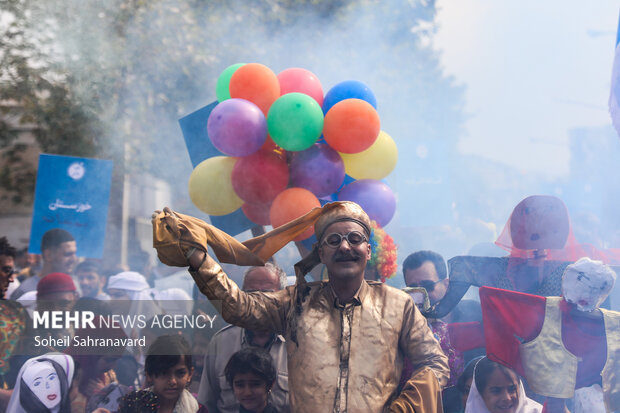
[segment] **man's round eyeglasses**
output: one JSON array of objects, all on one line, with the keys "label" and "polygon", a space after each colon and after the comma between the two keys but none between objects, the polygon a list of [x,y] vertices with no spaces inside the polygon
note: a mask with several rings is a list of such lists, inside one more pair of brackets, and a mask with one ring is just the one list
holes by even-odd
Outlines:
[{"label": "man's round eyeglasses", "polygon": [[332,248],[336,248],[340,246],[343,240],[346,239],[350,246],[357,246],[364,242],[368,241],[367,240],[366,236],[358,231],[352,231],[346,234],[335,233],[331,233],[325,236],[323,243]]}]

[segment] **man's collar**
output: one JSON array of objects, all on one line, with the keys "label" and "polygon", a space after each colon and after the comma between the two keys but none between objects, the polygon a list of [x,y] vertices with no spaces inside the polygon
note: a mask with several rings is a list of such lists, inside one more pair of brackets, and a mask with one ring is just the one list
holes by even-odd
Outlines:
[{"label": "man's collar", "polygon": [[328,283],[330,288],[329,289],[333,298],[334,305],[336,308],[343,307],[347,304],[352,303],[355,305],[361,305],[364,299],[368,292],[368,285],[366,280],[362,279],[362,283],[352,298],[348,303],[341,303],[334,290],[332,286]]}]

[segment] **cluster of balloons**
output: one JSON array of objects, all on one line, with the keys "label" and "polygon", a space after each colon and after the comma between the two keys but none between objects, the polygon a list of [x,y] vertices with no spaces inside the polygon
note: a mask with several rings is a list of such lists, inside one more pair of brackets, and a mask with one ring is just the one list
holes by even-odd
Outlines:
[{"label": "cluster of balloons", "polygon": [[[225,155],[206,159],[195,168],[189,179],[189,195],[198,208],[210,215],[226,215],[240,208],[249,219],[256,224],[277,227],[321,205],[321,201],[350,200],[359,203],[382,228],[392,219],[396,206],[394,194],[382,180],[394,169],[397,161],[397,148],[392,138],[380,128],[374,93],[362,82],[351,80],[338,83],[324,95],[322,84],[312,72],[301,68],[288,68],[277,75],[261,63],[229,65],[221,74],[215,87],[218,103],[209,116],[206,127],[211,143]],[[309,238],[313,233],[310,229],[297,240]]]}]

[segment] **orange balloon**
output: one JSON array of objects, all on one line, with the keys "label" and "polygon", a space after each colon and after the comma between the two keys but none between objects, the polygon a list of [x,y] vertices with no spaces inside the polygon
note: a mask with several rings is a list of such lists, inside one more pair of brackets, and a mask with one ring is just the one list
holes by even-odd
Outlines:
[{"label": "orange balloon", "polygon": [[271,105],[280,95],[280,88],[277,76],[267,66],[256,63],[250,63],[242,66],[233,73],[229,85],[229,90],[231,98],[241,98],[249,101],[257,105],[266,116]]},{"label": "orange balloon", "polygon": [[[280,193],[274,200],[271,206],[270,213],[270,217],[271,225],[276,228],[285,224],[309,212],[316,207],[320,207],[320,203],[317,197],[311,192],[305,189],[296,187],[289,188]],[[314,232],[313,226],[311,226],[293,240],[300,241],[311,237]]]},{"label": "orange balloon", "polygon": [[334,105],[326,114],[324,120],[323,134],[326,141],[332,148],[339,152],[349,154],[358,153],[367,149],[374,143],[377,138],[380,131],[380,121],[379,116],[375,109],[368,102],[358,99],[345,99]]}]

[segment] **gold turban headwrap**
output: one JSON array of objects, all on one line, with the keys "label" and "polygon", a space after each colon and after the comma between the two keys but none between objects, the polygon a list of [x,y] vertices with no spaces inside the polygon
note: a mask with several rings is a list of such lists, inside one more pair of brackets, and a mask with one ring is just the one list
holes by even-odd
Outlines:
[{"label": "gold turban headwrap", "polygon": [[[329,203],[320,208],[315,208],[303,216],[264,234],[241,243],[233,237],[197,218],[175,212],[167,208],[154,214],[152,219],[153,227],[153,245],[161,262],[167,265],[183,267],[187,265],[187,252],[193,248],[207,252],[207,245],[211,247],[219,261],[244,266],[263,265],[270,257],[313,224],[318,240],[332,223],[347,221],[357,222],[370,237],[370,218],[357,203],[346,201]],[[304,276],[320,262],[317,244],[310,254],[295,265],[298,284],[305,282]]]},{"label": "gold turban headwrap", "polygon": [[363,209],[356,203],[349,201],[340,201],[327,205],[333,205],[333,207],[324,211],[316,221],[314,225],[314,230],[317,240],[320,241],[326,230],[329,226],[337,222],[348,221],[355,222],[362,226],[367,237],[370,237],[371,229],[370,231],[371,223],[369,217]]}]

